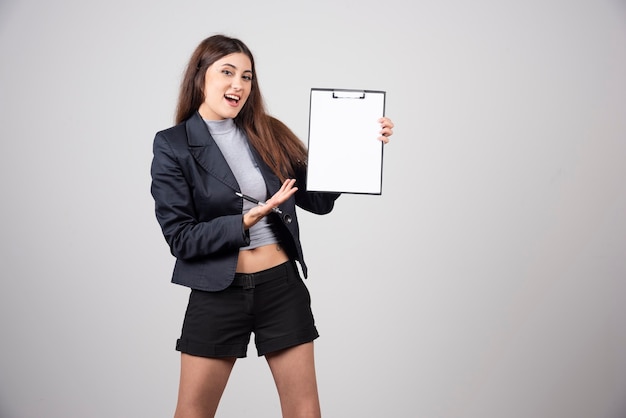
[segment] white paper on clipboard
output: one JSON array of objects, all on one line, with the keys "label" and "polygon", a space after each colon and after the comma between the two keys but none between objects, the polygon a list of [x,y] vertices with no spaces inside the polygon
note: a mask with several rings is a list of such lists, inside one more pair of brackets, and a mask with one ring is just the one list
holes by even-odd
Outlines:
[{"label": "white paper on clipboard", "polygon": [[382,184],[383,143],[377,139],[380,135],[381,126],[378,119],[384,116],[385,98],[385,91],[336,89],[322,89],[312,88],[311,92],[308,149],[307,184],[307,191],[317,191],[368,194],[382,194]]}]

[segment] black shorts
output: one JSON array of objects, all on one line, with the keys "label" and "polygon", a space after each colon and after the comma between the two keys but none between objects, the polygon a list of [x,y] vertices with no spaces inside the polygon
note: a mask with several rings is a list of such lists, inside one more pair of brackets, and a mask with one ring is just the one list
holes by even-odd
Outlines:
[{"label": "black shorts", "polygon": [[236,274],[233,284],[223,291],[211,292],[192,290],[190,296],[180,338],[177,342],[176,349],[187,354],[205,357],[245,357],[251,333],[254,332],[258,356],[275,351],[312,341],[319,336],[315,326],[310,304],[310,295],[292,260],[273,268],[252,274]]}]

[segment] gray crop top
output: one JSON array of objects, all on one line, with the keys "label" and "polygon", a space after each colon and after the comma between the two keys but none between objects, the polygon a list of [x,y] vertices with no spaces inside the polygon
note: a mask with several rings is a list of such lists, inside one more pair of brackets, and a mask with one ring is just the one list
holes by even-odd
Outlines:
[{"label": "gray crop top", "polygon": [[[204,120],[211,134],[226,160],[238,183],[242,193],[264,202],[267,198],[267,192],[266,185],[259,168],[251,153],[246,135],[237,128],[232,118],[218,121]],[[270,223],[272,217],[266,216],[249,229],[250,239],[250,244],[241,250],[251,249],[278,242],[277,236],[272,229]],[[243,200],[243,214],[247,213],[256,204]]]}]

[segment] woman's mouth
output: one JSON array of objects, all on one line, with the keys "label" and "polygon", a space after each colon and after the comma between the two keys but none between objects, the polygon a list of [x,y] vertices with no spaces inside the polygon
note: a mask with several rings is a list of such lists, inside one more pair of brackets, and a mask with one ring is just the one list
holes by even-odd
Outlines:
[{"label": "woman's mouth", "polygon": [[226,94],[224,97],[231,105],[236,106],[239,102],[241,98],[239,96],[231,94]]}]

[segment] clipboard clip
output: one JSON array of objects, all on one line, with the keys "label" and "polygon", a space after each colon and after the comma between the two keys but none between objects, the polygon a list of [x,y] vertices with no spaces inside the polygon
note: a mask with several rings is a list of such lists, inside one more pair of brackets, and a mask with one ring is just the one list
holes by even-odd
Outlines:
[{"label": "clipboard clip", "polygon": [[365,99],[365,92],[363,91],[333,91],[332,96],[335,99]]}]

